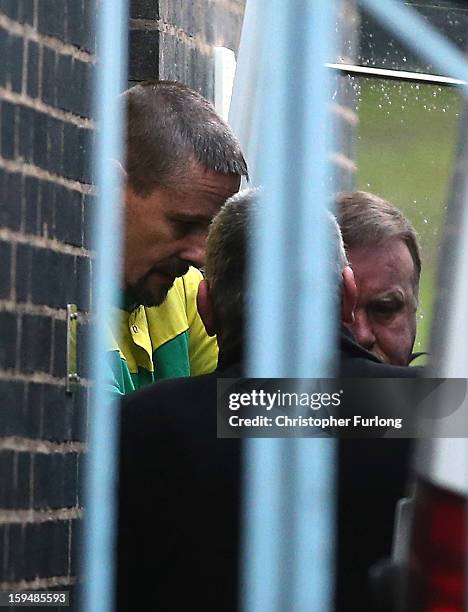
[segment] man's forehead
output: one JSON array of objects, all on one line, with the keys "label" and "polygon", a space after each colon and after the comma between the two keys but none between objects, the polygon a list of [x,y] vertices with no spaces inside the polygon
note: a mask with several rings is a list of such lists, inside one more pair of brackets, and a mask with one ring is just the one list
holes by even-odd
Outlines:
[{"label": "man's forehead", "polygon": [[415,266],[409,250],[406,245],[401,239],[395,238],[382,243],[357,247],[348,250],[348,256],[354,271],[358,285],[379,292],[385,292],[398,291],[398,289],[407,289],[408,286],[413,287],[413,283],[415,271]]},{"label": "man's forehead", "polygon": [[201,216],[209,219],[215,214],[228,198],[238,191],[240,184],[240,177],[236,175],[226,175],[208,170],[202,172],[198,171],[186,177],[173,189],[167,190],[165,201],[166,211],[191,217]]}]

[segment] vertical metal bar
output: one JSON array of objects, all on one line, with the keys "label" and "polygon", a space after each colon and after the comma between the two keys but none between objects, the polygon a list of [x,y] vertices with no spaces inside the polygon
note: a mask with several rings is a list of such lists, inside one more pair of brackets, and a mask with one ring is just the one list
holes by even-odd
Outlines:
[{"label": "vertical metal bar", "polygon": [[[326,240],[324,218],[327,205],[326,163],[329,144],[326,107],[329,100],[325,63],[333,59],[330,49],[334,3],[324,0],[314,2],[271,0],[248,0],[246,9],[231,109],[230,120],[246,151],[254,184],[262,186],[262,207],[251,248],[251,278],[253,302],[249,312],[248,376],[261,377],[329,376],[334,326],[327,266],[329,247]],[[332,606],[334,506],[334,444],[327,440],[245,440],[244,530],[242,584],[242,601],[244,612],[329,610]]]},{"label": "vertical metal bar", "polygon": [[107,329],[110,306],[118,303],[120,267],[121,191],[121,174],[115,160],[123,160],[123,108],[119,94],[125,87],[127,71],[127,45],[128,11],[127,0],[100,0],[97,27],[97,46],[99,59],[96,70],[94,108],[98,126],[94,164],[98,196],[93,226],[94,234],[94,246],[96,253],[93,298],[95,316],[90,355],[91,370],[96,377],[89,417],[89,450],[85,483],[86,503],[84,546],[84,586],[82,608],[85,612],[110,612],[114,609],[116,518],[116,488],[118,457],[118,407],[110,401],[105,389],[106,373]]},{"label": "vertical metal bar", "polygon": [[386,27],[402,40],[420,56],[436,66],[446,75],[468,82],[468,63],[465,56],[455,45],[450,42],[433,27],[426,22],[415,10],[396,0],[358,0],[364,7],[379,20],[382,26]]}]

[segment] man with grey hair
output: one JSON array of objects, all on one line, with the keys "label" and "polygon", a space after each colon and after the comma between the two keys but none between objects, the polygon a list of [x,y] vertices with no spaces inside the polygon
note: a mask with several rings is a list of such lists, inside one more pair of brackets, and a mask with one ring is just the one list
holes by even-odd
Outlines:
[{"label": "man with grey hair", "polygon": [[[239,533],[240,459],[240,441],[235,439],[216,439],[218,378],[239,378],[242,374],[245,305],[249,299],[246,277],[248,242],[258,205],[256,193],[251,190],[238,193],[227,201],[213,221],[207,239],[206,277],[198,287],[198,308],[208,333],[217,333],[220,352],[217,371],[213,374],[162,382],[131,394],[122,401],[120,472],[119,561],[118,600],[121,611],[130,609],[139,585],[145,584],[145,604],[140,610],[202,609],[208,612],[234,612],[237,608]],[[343,375],[388,377],[405,375],[410,368],[399,368],[383,364],[355,343],[345,330],[341,347]],[[331,263],[331,273],[335,273],[338,260],[342,281],[341,319],[351,325],[356,298],[356,288],[352,271],[346,264],[346,258],[339,240],[339,230],[333,217],[329,217],[331,233],[338,239],[334,247],[339,251]],[[148,486],[150,482],[152,503],[148,503]],[[330,351],[339,358],[337,347],[330,347]]]},{"label": "man with grey hair", "polygon": [[[421,265],[421,258],[416,232],[404,215],[391,203],[371,193],[357,191],[340,194],[337,199],[337,214],[350,263],[353,269],[358,291],[358,298],[353,321],[347,328],[363,348],[370,352],[376,360],[405,367],[410,359],[416,332],[416,313]],[[397,500],[404,495],[410,446],[409,440],[352,440],[341,439],[338,446],[339,454],[338,539],[340,543],[340,553],[338,557],[338,573],[337,612],[353,609],[368,610],[370,606],[368,575],[371,565],[390,554],[394,508]],[[417,376],[419,368],[393,367],[390,376]],[[348,373],[362,377],[362,368],[353,373],[353,367],[356,362],[352,360]],[[387,366],[373,365],[376,372]]]},{"label": "man with grey hair", "polygon": [[340,194],[337,201],[338,218],[348,257],[353,269],[358,289],[358,299],[354,321],[349,327],[358,342],[367,350],[384,362],[402,366],[408,365],[413,347],[416,333],[416,315],[421,267],[421,259],[417,236],[413,226],[393,204],[371,193],[357,191]]}]

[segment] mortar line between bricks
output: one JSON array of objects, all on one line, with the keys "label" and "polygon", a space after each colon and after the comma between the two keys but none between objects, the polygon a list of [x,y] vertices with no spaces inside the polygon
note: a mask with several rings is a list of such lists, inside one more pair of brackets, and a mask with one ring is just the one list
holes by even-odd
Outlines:
[{"label": "mortar line between bricks", "polygon": [[57,577],[37,578],[31,581],[22,580],[15,582],[0,582],[0,590],[34,590],[55,587],[76,585],[77,578],[72,576],[55,576]]},{"label": "mortar line between bricks", "polygon": [[184,30],[172,24],[167,23],[160,19],[156,20],[136,19],[130,19],[130,30],[151,31],[158,31],[162,33],[170,34],[189,46],[198,50],[207,55],[211,54],[213,46],[209,44],[206,40],[192,37]]},{"label": "mortar line between bricks", "polygon": [[85,256],[90,257],[94,254],[83,247],[78,247],[64,243],[58,240],[30,234],[26,234],[5,228],[0,227],[0,241],[5,241],[14,244],[28,244],[28,245],[40,248],[45,248],[61,254],[67,254],[75,256]]},{"label": "mortar line between bricks", "polygon": [[359,122],[358,114],[350,108],[340,104],[336,103],[332,103],[330,107],[331,111],[336,115],[343,119],[352,126],[357,126]]},{"label": "mortar line between bricks", "polygon": [[[0,380],[11,381],[15,381],[29,383],[34,383],[45,384],[65,388],[65,378],[58,378],[46,373],[40,372],[29,374],[18,372],[12,369],[0,369]],[[88,379],[80,377],[80,386],[88,388],[92,386],[92,382]]]},{"label": "mortar line between bricks", "polygon": [[21,24],[9,18],[5,14],[0,14],[0,26],[9,32],[25,38],[29,41],[32,41],[48,47],[64,55],[69,55],[79,60],[93,64],[95,63],[95,55],[78,48],[53,37],[41,34],[35,29],[29,25],[25,24]]},{"label": "mortar line between bricks", "polygon": [[24,303],[19,303],[13,300],[0,299],[0,312],[10,312],[16,314],[26,314],[40,316],[46,316],[55,320],[66,320],[67,313],[65,309],[55,308],[50,307],[50,306],[34,304],[28,302]]},{"label": "mortar line between bricks", "polygon": [[95,124],[93,120],[81,117],[70,112],[61,110],[46,104],[39,99],[31,98],[24,94],[19,94],[0,86],[0,99],[16,104],[31,108],[59,120],[70,123],[78,127],[93,129],[95,128]]},{"label": "mortar line between bricks", "polygon": [[357,172],[357,166],[355,162],[348,157],[341,153],[336,152],[329,155],[329,159],[338,166],[343,169],[350,172],[355,173]]},{"label": "mortar line between bricks", "polygon": [[[0,451],[7,450],[51,455],[52,454],[61,454],[76,453],[80,454],[86,451],[87,447],[86,444],[79,442],[53,442],[46,440],[41,440],[16,436],[0,437]],[[5,510],[0,510],[0,523],[2,514]]]},{"label": "mortar line between bricks", "polygon": [[26,163],[21,160],[8,160],[0,157],[0,168],[10,172],[16,172],[25,175],[52,182],[87,195],[95,195],[96,190],[94,185],[83,183],[54,174],[40,168],[31,164]]}]

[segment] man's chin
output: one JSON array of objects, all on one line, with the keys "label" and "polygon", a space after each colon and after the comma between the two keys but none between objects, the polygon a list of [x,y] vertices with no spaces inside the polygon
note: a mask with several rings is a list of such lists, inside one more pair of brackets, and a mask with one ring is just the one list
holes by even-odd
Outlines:
[{"label": "man's chin", "polygon": [[141,287],[136,287],[130,288],[127,292],[131,297],[132,301],[137,304],[147,307],[153,307],[161,305],[165,300],[169,291],[172,286],[160,286],[155,288]]}]

